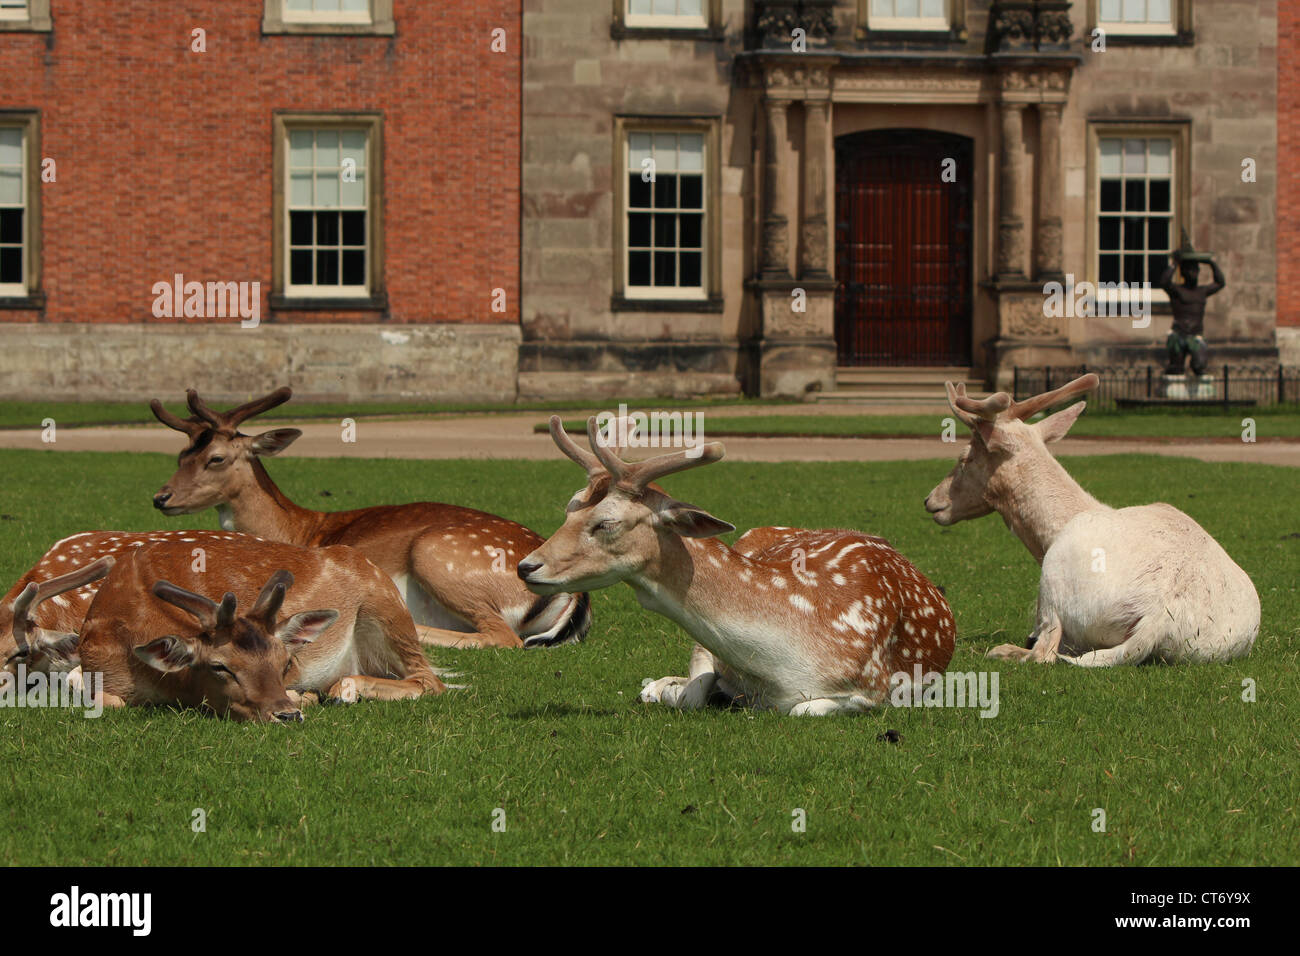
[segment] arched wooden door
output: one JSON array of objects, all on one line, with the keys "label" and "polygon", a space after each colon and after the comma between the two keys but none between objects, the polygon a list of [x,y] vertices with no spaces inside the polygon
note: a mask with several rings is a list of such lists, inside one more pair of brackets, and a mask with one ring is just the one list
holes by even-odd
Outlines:
[{"label": "arched wooden door", "polygon": [[[858,132],[836,138],[836,270],[835,329],[839,365],[969,366],[971,360],[973,147],[970,138],[925,130],[895,129]],[[943,177],[947,159],[954,159],[953,175]]]}]

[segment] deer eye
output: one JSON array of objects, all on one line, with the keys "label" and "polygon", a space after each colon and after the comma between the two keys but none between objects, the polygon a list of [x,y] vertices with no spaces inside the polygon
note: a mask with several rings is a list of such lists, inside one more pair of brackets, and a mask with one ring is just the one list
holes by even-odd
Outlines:
[{"label": "deer eye", "polygon": [[229,677],[233,677],[233,673],[225,665],[213,662],[209,665],[211,672],[224,678]]},{"label": "deer eye", "polygon": [[607,536],[612,534],[619,528],[619,523],[613,519],[605,519],[596,523],[592,529],[592,533],[598,535]]},{"label": "deer eye", "polygon": [[225,457],[217,455],[210,458],[207,463],[207,466],[222,465],[225,461]]}]

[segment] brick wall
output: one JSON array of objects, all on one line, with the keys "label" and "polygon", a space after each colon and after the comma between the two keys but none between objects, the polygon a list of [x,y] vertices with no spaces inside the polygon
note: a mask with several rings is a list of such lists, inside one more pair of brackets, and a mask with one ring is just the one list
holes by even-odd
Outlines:
[{"label": "brick wall", "polygon": [[[395,37],[262,35],[263,0],[191,0],[183,4],[141,0],[53,0],[53,33],[0,33],[0,109],[39,109],[41,116],[41,155],[56,159],[58,182],[42,185],[45,310],[0,310],[0,322],[155,322],[151,286],[178,273],[202,281],[261,281],[263,320],[271,316],[268,300],[272,277],[272,110],[381,111],[384,118],[385,273],[389,312],[283,312],[273,320],[311,322],[518,322],[521,8],[519,0],[395,0]],[[501,27],[507,32],[507,53],[491,52],[491,30]],[[191,53],[191,30],[205,29],[207,52]],[[492,289],[506,289],[507,312],[492,312]]]}]

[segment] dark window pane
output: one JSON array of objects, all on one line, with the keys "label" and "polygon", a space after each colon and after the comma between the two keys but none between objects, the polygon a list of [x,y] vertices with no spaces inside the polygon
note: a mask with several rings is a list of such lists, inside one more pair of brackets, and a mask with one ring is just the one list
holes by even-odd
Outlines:
[{"label": "dark window pane", "polygon": [[684,214],[679,217],[680,226],[679,231],[679,243],[682,248],[691,249],[701,248],[702,215]]},{"label": "dark window pane", "polygon": [[332,250],[317,250],[316,285],[337,285],[339,274],[339,252]]},{"label": "dark window pane", "polygon": [[1144,240],[1144,227],[1146,220],[1141,217],[1125,217],[1123,231],[1124,251],[1140,251],[1145,249]]},{"label": "dark window pane", "polygon": [[1150,190],[1149,194],[1151,211],[1164,212],[1171,211],[1170,203],[1171,183],[1167,180],[1151,180],[1150,185]]},{"label": "dark window pane", "polygon": [[366,242],[366,213],[360,211],[342,212],[342,244],[346,246],[364,246]]},{"label": "dark window pane", "polygon": [[655,286],[676,286],[676,271],[675,264],[676,254],[672,252],[654,252]]},{"label": "dark window pane", "polygon": [[1134,212],[1146,211],[1145,180],[1126,180],[1125,187],[1125,211]]},{"label": "dark window pane", "polygon": [[1101,182],[1100,208],[1101,212],[1121,212],[1121,180],[1108,179]]},{"label": "dark window pane", "polygon": [[1116,255],[1101,255],[1099,258],[1099,281],[1104,282],[1118,282],[1120,278],[1120,256]]},{"label": "dark window pane", "polygon": [[1124,255],[1124,282],[1129,283],[1141,282],[1145,279],[1144,268],[1144,257],[1141,255]]},{"label": "dark window pane", "polygon": [[681,193],[680,204],[682,208],[688,208],[697,209],[702,208],[702,176],[696,175],[682,175],[680,179],[680,189]]},{"label": "dark window pane", "polygon": [[290,277],[291,283],[297,285],[311,285],[313,272],[312,267],[312,252],[308,250],[293,250],[291,254]]},{"label": "dark window pane", "polygon": [[1169,219],[1153,217],[1148,220],[1148,249],[1155,250],[1169,249]]},{"label": "dark window pane", "polygon": [[654,186],[655,208],[676,208],[677,177],[673,175],[658,175]]},{"label": "dark window pane", "polygon": [[654,227],[655,245],[659,248],[676,246],[676,214],[655,214],[654,219]]},{"label": "dark window pane", "polygon": [[337,245],[339,240],[339,226],[338,213],[332,212],[317,213],[317,244],[322,245]]},{"label": "dark window pane", "polygon": [[685,287],[697,287],[701,285],[701,270],[702,254],[686,252],[680,254],[680,284]]},{"label": "dark window pane", "polygon": [[1158,280],[1166,267],[1168,259],[1167,255],[1151,255],[1147,257],[1148,261],[1148,269],[1147,280],[1154,283]]},{"label": "dark window pane", "polygon": [[22,254],[21,248],[12,247],[0,248],[0,283],[21,283],[23,279]]},{"label": "dark window pane", "polygon": [[0,243],[21,243],[23,239],[23,209],[6,209],[0,211]]},{"label": "dark window pane", "polygon": [[1115,250],[1120,248],[1119,242],[1120,236],[1120,220],[1116,217],[1101,217],[1099,225],[1099,232],[1100,248],[1104,250]]},{"label": "dark window pane", "polygon": [[643,180],[640,173],[629,173],[628,199],[629,207],[634,208],[649,208],[651,204],[651,184]]},{"label": "dark window pane", "polygon": [[312,244],[313,222],[313,212],[290,212],[290,225],[291,231],[290,240],[292,245],[308,245]]},{"label": "dark window pane", "polygon": [[647,252],[630,252],[629,257],[629,266],[628,285],[633,286],[650,286],[650,266],[651,254]]},{"label": "dark window pane", "polygon": [[364,286],[366,281],[365,268],[365,252],[361,250],[345,250],[342,255],[343,276],[342,281],[344,285]]},{"label": "dark window pane", "polygon": [[652,215],[643,213],[631,213],[629,217],[628,242],[631,247],[647,247],[651,245],[651,225]]}]

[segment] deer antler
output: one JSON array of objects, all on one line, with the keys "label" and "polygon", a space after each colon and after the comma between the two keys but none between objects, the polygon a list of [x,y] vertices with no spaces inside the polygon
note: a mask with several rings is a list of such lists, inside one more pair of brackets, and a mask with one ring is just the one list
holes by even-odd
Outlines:
[{"label": "deer antler", "polygon": [[185,433],[192,439],[210,427],[197,417],[183,419],[168,411],[157,398],[150,401],[150,408],[157,419],[165,425],[175,430]]},{"label": "deer antler", "polygon": [[91,563],[60,576],[39,583],[33,582],[28,585],[14,602],[12,631],[20,651],[28,646],[28,630],[35,607],[49,598],[81,587],[106,576],[115,564],[114,556],[104,556]]},{"label": "deer antler", "polygon": [[294,581],[292,573],[281,568],[273,574],[260,593],[252,609],[247,616],[262,621],[270,631],[274,629],[275,622],[288,588],[292,586]]},{"label": "deer antler", "polygon": [[651,483],[664,476],[720,460],[725,454],[725,447],[720,442],[711,442],[704,445],[697,456],[691,457],[686,450],[675,452],[631,464],[620,459],[613,448],[603,442],[600,438],[595,417],[590,417],[587,428],[589,443],[598,458],[620,487],[635,494],[639,494]]},{"label": "deer antler", "polygon": [[225,412],[218,412],[206,404],[199,396],[195,389],[187,389],[187,404],[196,417],[208,423],[208,427],[233,433],[243,422],[285,402],[293,395],[290,387],[284,386],[260,398],[251,401]]},{"label": "deer antler", "polygon": [[1091,391],[1099,385],[1099,377],[1094,373],[1088,373],[1059,388],[1030,398],[1022,402],[1013,403],[1007,414],[1008,418],[1023,420],[1046,408],[1059,404],[1072,397]]},{"label": "deer antler", "polygon": [[226,592],[220,605],[207,597],[177,586],[165,580],[159,580],[152,586],[152,592],[156,597],[193,615],[205,630],[213,631],[230,626],[234,622],[236,607],[236,599],[234,593]]},{"label": "deer antler", "polygon": [[964,383],[945,382],[949,404],[955,414],[970,428],[974,429],[979,421],[991,422],[996,420],[999,414],[1007,410],[1012,404],[1011,396],[1004,392],[999,392],[979,400],[968,397]]},{"label": "deer antler", "polygon": [[585,469],[589,479],[606,473],[604,467],[595,455],[577,445],[564,429],[561,418],[557,415],[552,415],[549,420],[549,428],[552,439],[562,453]]}]

